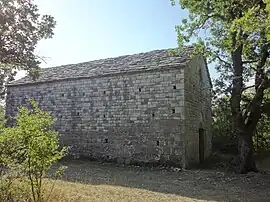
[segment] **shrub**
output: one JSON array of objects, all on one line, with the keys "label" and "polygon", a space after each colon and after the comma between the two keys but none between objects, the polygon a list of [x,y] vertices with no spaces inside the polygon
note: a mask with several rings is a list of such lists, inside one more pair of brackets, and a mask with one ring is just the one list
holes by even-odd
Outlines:
[{"label": "shrub", "polygon": [[[60,148],[59,141],[59,133],[53,130],[54,119],[48,112],[40,110],[37,103],[33,100],[30,100],[31,109],[24,107],[20,107],[18,115],[16,117],[16,124],[15,126],[2,129],[2,133],[0,136],[0,154],[1,160],[0,164],[6,169],[10,171],[16,170],[17,173],[26,177],[30,183],[33,201],[42,201],[43,199],[42,187],[43,183],[43,178],[47,176],[52,165],[61,159],[66,153],[66,147]],[[64,168],[60,168],[61,171]]]}]

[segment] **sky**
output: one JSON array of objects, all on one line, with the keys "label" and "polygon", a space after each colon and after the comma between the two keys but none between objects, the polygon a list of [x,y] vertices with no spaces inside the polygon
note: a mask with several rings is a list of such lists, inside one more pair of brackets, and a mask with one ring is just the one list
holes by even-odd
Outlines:
[{"label": "sky", "polygon": [[46,63],[42,62],[41,67],[48,67],[83,62],[98,59],[149,51],[157,49],[164,49],[177,47],[177,37],[174,26],[180,24],[182,19],[187,17],[187,11],[182,10],[179,5],[171,6],[170,0],[116,0],[112,1],[108,0],[36,0],[34,1],[38,6],[41,14],[49,14],[53,16],[57,23],[54,32],[55,33],[52,39],[44,40],[39,43],[36,51],[39,56],[45,57]]}]

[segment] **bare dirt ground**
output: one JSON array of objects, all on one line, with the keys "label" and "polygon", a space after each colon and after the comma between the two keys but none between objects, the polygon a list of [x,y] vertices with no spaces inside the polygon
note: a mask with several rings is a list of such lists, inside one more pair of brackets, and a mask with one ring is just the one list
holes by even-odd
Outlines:
[{"label": "bare dirt ground", "polygon": [[[186,197],[192,199],[188,201],[259,201],[270,201],[270,174],[264,173],[250,173],[246,175],[231,173],[220,172],[211,170],[192,170],[176,171],[158,168],[153,168],[155,169],[105,163],[93,162],[78,160],[73,160],[61,163],[68,167],[63,176],[62,180],[90,185],[108,185],[118,187],[130,188],[136,190],[145,190],[157,193],[165,194],[176,197]],[[105,195],[106,189],[102,188]],[[176,201],[174,200],[168,200],[169,201]]]}]

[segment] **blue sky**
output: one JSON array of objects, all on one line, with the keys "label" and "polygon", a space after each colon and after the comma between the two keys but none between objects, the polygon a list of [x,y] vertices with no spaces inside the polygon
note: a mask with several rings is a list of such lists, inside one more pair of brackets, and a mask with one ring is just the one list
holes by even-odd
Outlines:
[{"label": "blue sky", "polygon": [[174,26],[180,24],[182,19],[187,16],[187,11],[183,11],[179,5],[172,7],[169,0],[116,0],[112,1],[108,0],[35,0],[42,14],[50,14],[55,17],[57,24],[54,31],[56,33],[52,39],[41,41],[38,46],[36,52],[41,56],[46,57],[46,63],[42,63],[41,67],[48,67],[73,63],[83,62],[92,60],[129,54],[148,51],[156,49],[170,48],[178,46]]}]

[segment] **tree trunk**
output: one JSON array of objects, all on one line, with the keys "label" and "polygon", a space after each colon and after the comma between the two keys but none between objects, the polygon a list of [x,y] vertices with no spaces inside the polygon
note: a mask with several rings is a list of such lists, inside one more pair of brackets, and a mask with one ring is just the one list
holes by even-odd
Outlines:
[{"label": "tree trunk", "polygon": [[252,134],[254,133],[247,132],[244,134],[242,134],[238,136],[239,138],[239,146],[240,164],[240,173],[245,174],[249,172],[258,172],[258,168],[257,170],[254,153]]}]

